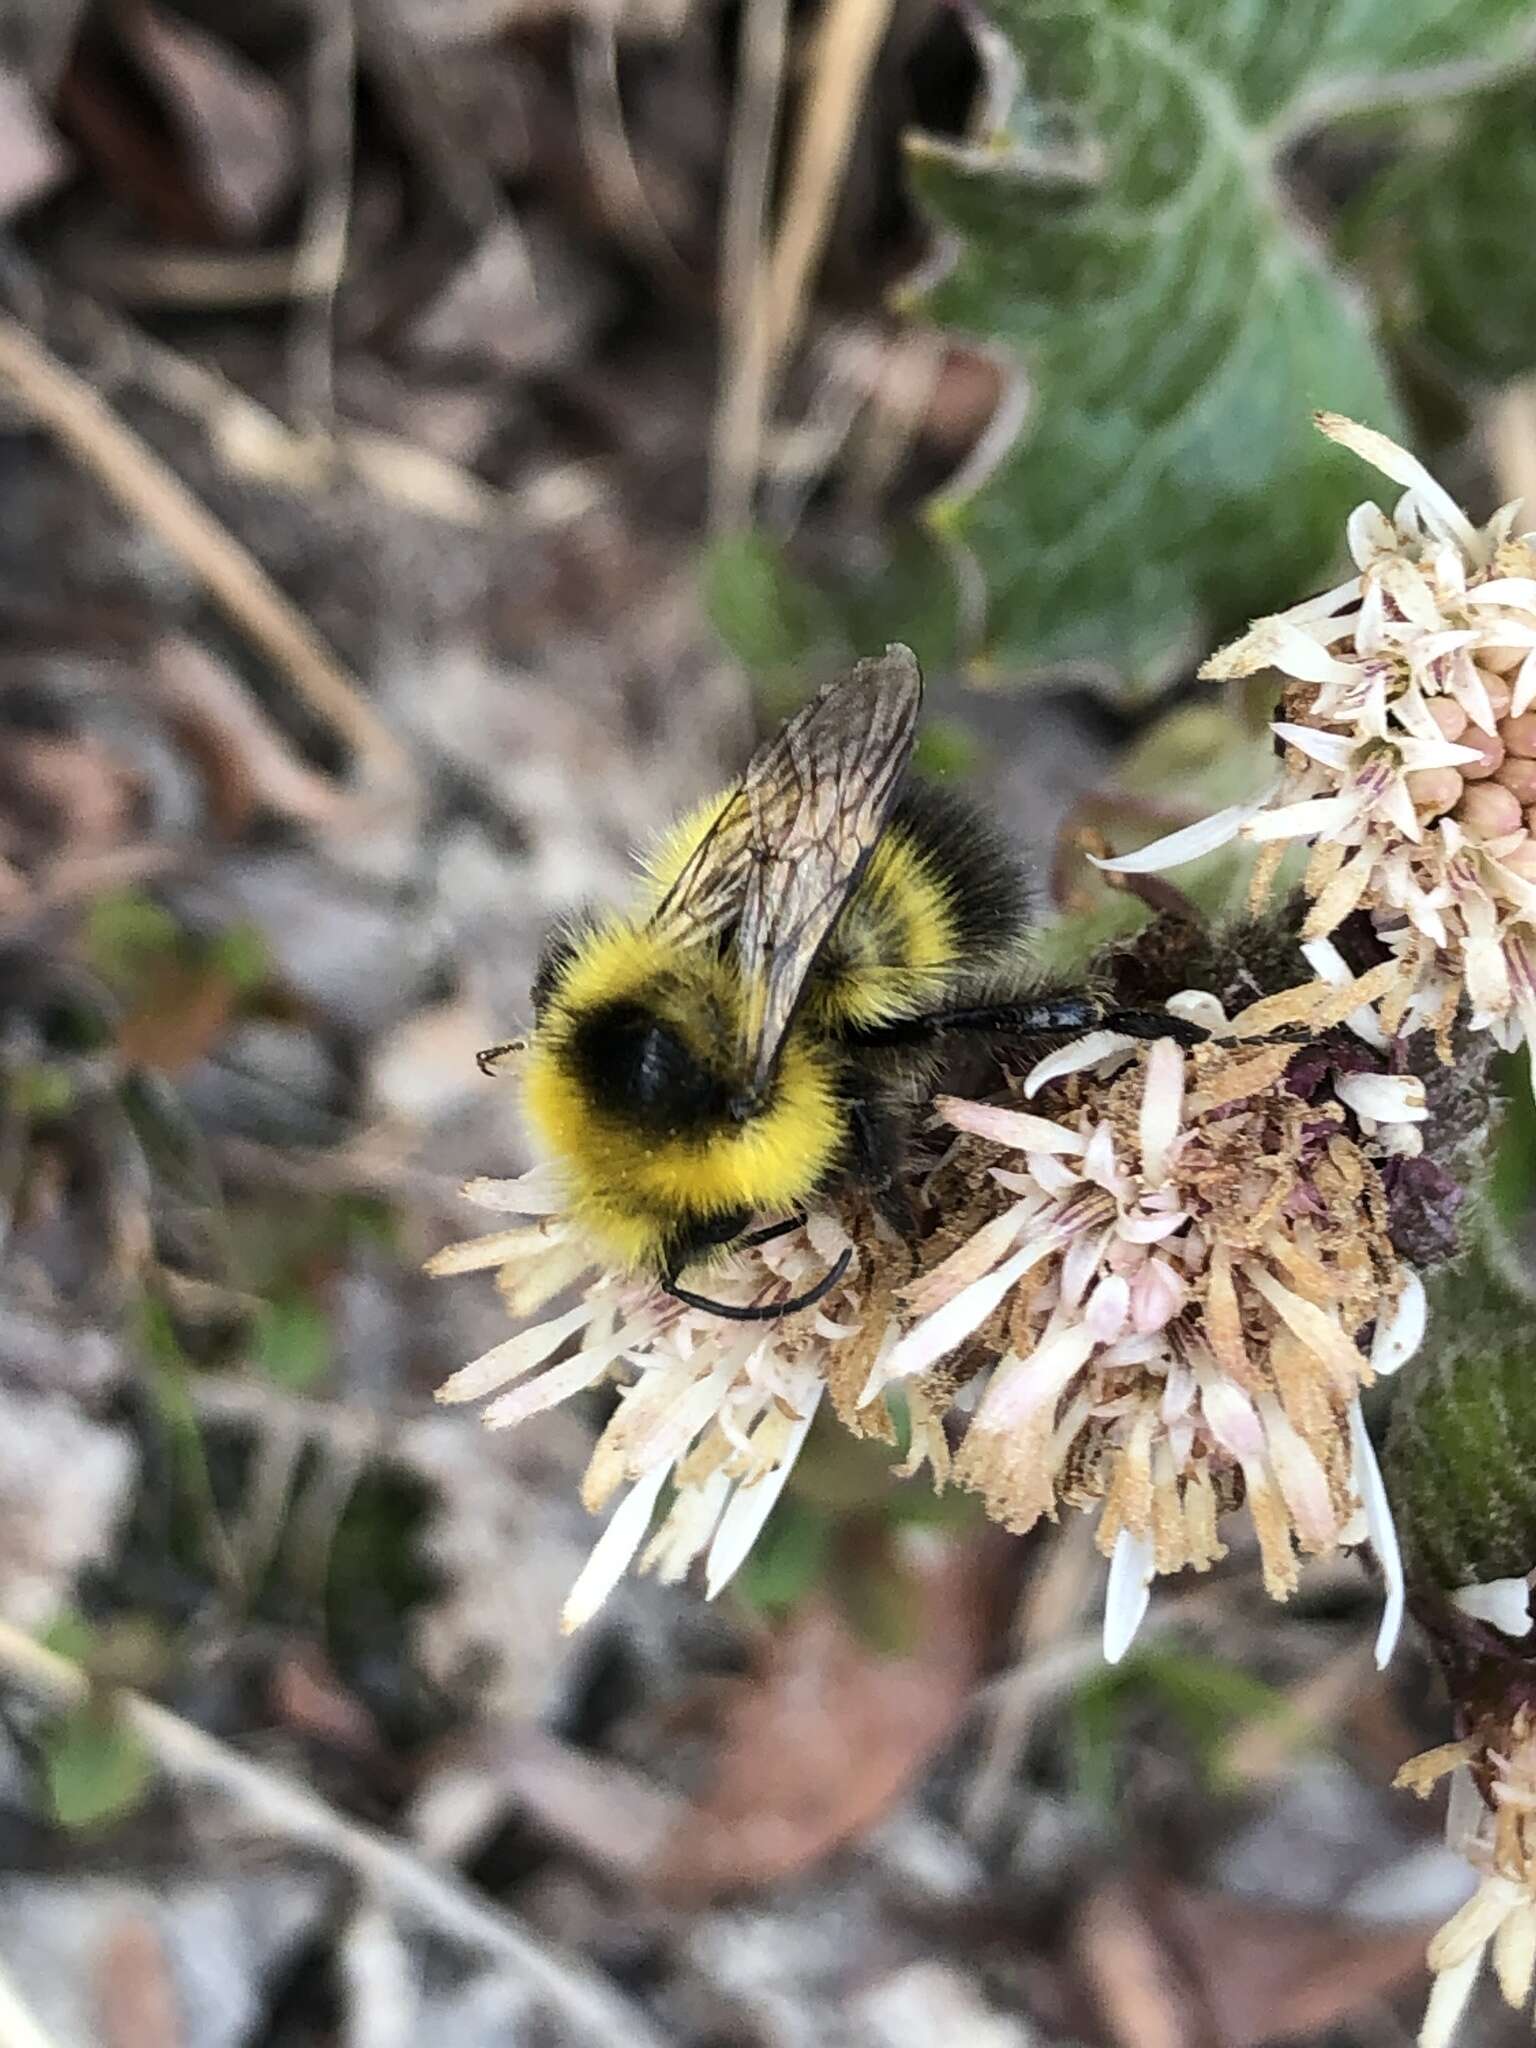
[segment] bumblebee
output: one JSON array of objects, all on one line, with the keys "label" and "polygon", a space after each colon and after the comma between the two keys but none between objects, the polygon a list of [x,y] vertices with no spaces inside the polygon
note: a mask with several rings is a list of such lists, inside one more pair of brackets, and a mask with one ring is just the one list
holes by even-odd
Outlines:
[{"label": "bumblebee", "polygon": [[1029,920],[1028,890],[1017,859],[994,829],[953,798],[905,782],[922,699],[920,670],[909,650],[895,645],[829,684],[753,757],[740,783],[681,822],[652,855],[639,908],[558,928],[546,945],[533,986],[534,1026],[521,1063],[525,1108],[534,1133],[569,1176],[573,1214],[617,1267],[652,1271],[666,1290],[693,1307],[747,1321],[807,1308],[840,1279],[849,1254],[802,1295],[747,1307],[715,1302],[682,1286],[681,1272],[701,1256],[793,1229],[815,1197],[852,1180],[888,1209],[901,1206],[896,1175],[907,1130],[945,1043],[962,1035],[1013,1040],[1072,1033],[1105,1023],[1138,1036],[1203,1034],[1162,1012],[1110,1011],[1088,993],[1045,993],[1031,986],[1023,943]]}]

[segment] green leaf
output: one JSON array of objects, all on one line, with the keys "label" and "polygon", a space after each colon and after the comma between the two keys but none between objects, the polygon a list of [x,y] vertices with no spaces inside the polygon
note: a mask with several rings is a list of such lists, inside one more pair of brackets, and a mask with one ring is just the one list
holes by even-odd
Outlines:
[{"label": "green leaf", "polygon": [[1466,101],[1411,143],[1392,169],[1370,189],[1346,222],[1340,244],[1366,264],[1391,308],[1394,325],[1423,338],[1459,372],[1494,382],[1519,376],[1536,366],[1536,267],[1531,260],[1531,224],[1536,215],[1536,81],[1528,79]]},{"label": "green leaf", "polygon": [[77,1831],[101,1826],[123,1817],[141,1804],[153,1775],[153,1762],[146,1745],[109,1696],[92,1693],[61,1715],[51,1726],[43,1741],[44,1773],[54,1819],[63,1827]]},{"label": "green leaf", "polygon": [[[1419,72],[1512,53],[1530,17],[1523,0],[1222,0],[996,0],[992,11],[1028,82],[988,136],[968,146],[915,137],[910,153],[916,187],[961,241],[957,266],[921,309],[928,317],[1011,350],[1027,372],[1032,402],[1022,435],[996,472],[972,497],[933,508],[934,528],[974,560],[987,594],[986,663],[1000,672],[1081,663],[1136,690],[1160,683],[1234,622],[1290,601],[1332,558],[1346,512],[1374,487],[1358,463],[1315,433],[1310,414],[1325,407],[1401,432],[1390,387],[1357,292],[1333,269],[1280,183],[1280,153],[1321,114],[1413,93]],[[906,635],[925,659],[944,657],[892,591],[880,638]]]}]

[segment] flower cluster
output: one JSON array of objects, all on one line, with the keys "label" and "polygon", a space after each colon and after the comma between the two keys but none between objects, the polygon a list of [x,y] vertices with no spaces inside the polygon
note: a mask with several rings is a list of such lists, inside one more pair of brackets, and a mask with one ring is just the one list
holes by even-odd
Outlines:
[{"label": "flower cluster", "polygon": [[[460,1370],[438,1391],[441,1401],[464,1402],[494,1395],[483,1415],[491,1428],[510,1427],[616,1374],[626,1377],[618,1407],[598,1441],[583,1482],[583,1501],[595,1513],[624,1491],[563,1611],[564,1626],[572,1630],[589,1619],[636,1557],[670,1583],[681,1579],[701,1554],[710,1597],[727,1583],[748,1553],[785,1484],[825,1393],[843,1412],[897,1334],[890,1292],[871,1279],[872,1260],[834,1214],[821,1211],[796,1230],[741,1252],[711,1280],[720,1299],[741,1306],[796,1294],[848,1250],[850,1266],[817,1307],[774,1321],[738,1323],[688,1308],[645,1279],[603,1273],[566,1213],[558,1176],[543,1166],[518,1179],[472,1181],[464,1192],[481,1206],[538,1220],[446,1247],[427,1267],[438,1276],[494,1267],[510,1313],[524,1321],[579,1283],[585,1288],[575,1307],[527,1326]],[[919,1408],[908,1470],[927,1456],[944,1459],[943,1430]]]},{"label": "flower cluster", "polygon": [[[440,1252],[435,1273],[495,1267],[510,1311],[525,1321],[580,1284],[577,1304],[531,1323],[453,1376],[441,1399],[490,1399],[486,1422],[506,1427],[611,1377],[620,1381],[618,1404],[595,1449],[582,1492],[594,1511],[623,1493],[565,1609],[569,1628],[588,1618],[632,1561],[677,1580],[701,1554],[710,1595],[727,1582],[760,1532],[822,1403],[857,1434],[891,1435],[886,1391],[899,1387],[912,1433],[905,1473],[927,1460],[941,1484],[950,1464],[945,1414],[966,1420],[955,1472],[1005,1525],[1020,1530],[1064,1506],[1100,1506],[1100,1542],[1111,1558],[1105,1651],[1123,1655],[1145,1608],[1152,1576],[1219,1559],[1218,1516],[1245,1503],[1258,1533],[1268,1591],[1284,1599],[1296,1584],[1298,1558],[1370,1538],[1388,1582],[1380,1654],[1390,1651],[1403,1599],[1395,1536],[1359,1404],[1360,1388],[1410,1355],[1423,1328],[1423,1288],[1393,1254],[1377,1159],[1413,1152],[1426,1108],[1416,1077],[1337,1073],[1322,1100],[1287,1077],[1299,1048],[1264,1035],[1303,1016],[1323,1030],[1368,994],[1367,979],[1344,990],[1305,989],[1262,1000],[1229,1024],[1214,996],[1189,992],[1169,1005],[1213,1034],[1192,1052],[1097,1031],[1039,1062],[1003,1103],[941,1099],[939,1149],[922,1149],[911,1179],[918,1240],[900,1240],[853,1194],[784,1233],[740,1248],[710,1276],[716,1297],[740,1307],[791,1297],[848,1253],[838,1284],[817,1304],[763,1323],[730,1321],[672,1299],[651,1280],[596,1270],[552,1169],[467,1189],[483,1205],[536,1219]],[[1051,1116],[1021,1106],[1047,1088]]]},{"label": "flower cluster", "polygon": [[[1187,1053],[1169,1039],[1147,1046],[1101,1033],[1039,1063],[1023,1086],[1065,1098],[1057,1116],[951,1099],[940,1110],[963,1138],[946,1163],[945,1209],[976,1211],[965,1182],[991,1184],[992,1207],[935,1267],[901,1293],[912,1322],[876,1371],[870,1390],[951,1359],[966,1372],[974,1406],[955,1472],[1010,1529],[1025,1530],[1061,1505],[1100,1506],[1099,1543],[1112,1559],[1104,1647],[1113,1661],[1135,1635],[1153,1574],[1205,1568],[1222,1555],[1217,1516],[1245,1500],[1259,1540],[1267,1589],[1282,1600],[1297,1584],[1297,1551],[1320,1554],[1369,1534],[1389,1584],[1379,1655],[1390,1652],[1403,1600],[1395,1537],[1359,1403],[1360,1388],[1410,1355],[1423,1329],[1423,1286],[1401,1267],[1391,1247],[1380,1180],[1340,1103],[1311,1104],[1285,1082],[1296,1047],[1218,1039]],[[1373,1130],[1412,1133],[1425,1108],[1418,1080],[1376,1075],[1360,1096]],[[1182,998],[1209,1026],[1230,1031],[1213,997]]]},{"label": "flower cluster", "polygon": [[1495,1976],[1506,2002],[1517,2011],[1529,2002],[1536,1973],[1536,1717],[1522,1705],[1496,1737],[1450,1743],[1411,1760],[1398,1774],[1397,1783],[1424,1797],[1444,1777],[1451,1776],[1446,1839],[1470,1862],[1479,1879],[1473,1895],[1433,1938],[1426,1958],[1436,1977],[1419,2038],[1420,2048],[1447,2048],[1468,2002],[1485,1956],[1490,1953]]},{"label": "flower cluster", "polygon": [[1282,781],[1256,804],[1235,807],[1108,865],[1126,872],[1153,872],[1241,836],[1267,849],[1259,886],[1287,841],[1312,844],[1305,885],[1311,906],[1303,934],[1314,969],[1326,980],[1348,972],[1331,936],[1352,912],[1364,912],[1397,970],[1375,1010],[1352,1021],[1377,1040],[1432,1026],[1447,1058],[1450,1026],[1465,996],[1473,1029],[1491,1031],[1506,1050],[1536,1036],[1536,545],[1512,534],[1517,506],[1506,506],[1479,530],[1414,458],[1381,435],[1333,415],[1321,415],[1321,429],[1406,488],[1391,520],[1369,501],[1349,518],[1346,537],[1358,573],[1346,582],[1256,626],[1204,666],[1209,678],[1238,678],[1274,668],[1287,679],[1274,731],[1283,751]]}]

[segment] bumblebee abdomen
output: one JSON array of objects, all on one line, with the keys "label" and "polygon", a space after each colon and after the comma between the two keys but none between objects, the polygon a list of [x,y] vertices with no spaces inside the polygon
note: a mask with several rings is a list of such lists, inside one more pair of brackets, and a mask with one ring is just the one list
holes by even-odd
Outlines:
[{"label": "bumblebee abdomen", "polygon": [[919,787],[901,797],[817,969],[811,1004],[818,1024],[829,1032],[887,1022],[937,1005],[956,992],[996,977],[1016,955],[1029,923],[1028,888],[1020,861],[999,832],[958,798]]}]

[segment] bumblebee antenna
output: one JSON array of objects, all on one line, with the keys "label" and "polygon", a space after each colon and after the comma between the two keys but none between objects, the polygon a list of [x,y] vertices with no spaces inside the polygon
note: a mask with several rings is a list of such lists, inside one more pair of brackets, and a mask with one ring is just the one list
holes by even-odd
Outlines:
[{"label": "bumblebee antenna", "polygon": [[847,1247],[820,1280],[802,1294],[783,1301],[746,1306],[718,1302],[680,1286],[674,1276],[665,1276],[661,1283],[664,1291],[685,1305],[699,1311],[742,1322],[772,1321],[814,1305],[825,1297],[844,1275],[851,1260],[852,1247]]}]

